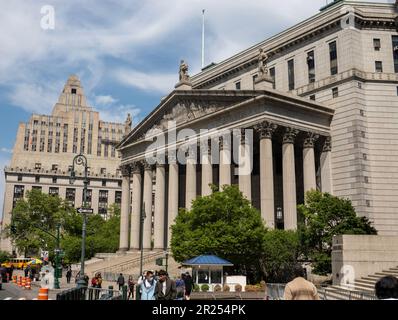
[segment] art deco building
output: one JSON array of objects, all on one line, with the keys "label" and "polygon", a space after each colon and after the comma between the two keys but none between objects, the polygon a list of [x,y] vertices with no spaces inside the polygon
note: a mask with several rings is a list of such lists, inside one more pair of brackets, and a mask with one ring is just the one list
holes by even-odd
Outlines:
[{"label": "art deco building", "polygon": [[[5,168],[5,189],[3,213],[3,227],[11,222],[11,212],[17,201],[25,196],[27,191],[34,189],[39,189],[46,193],[56,194],[69,201],[76,208],[82,206],[83,196],[83,166],[75,166],[76,180],[73,185],[69,183],[70,172],[74,156],[81,153],[87,157],[89,169],[88,204],[97,213],[106,218],[108,214],[108,209],[111,204],[121,202],[121,174],[119,169],[120,161],[119,155],[115,147],[121,140],[124,134],[125,124],[105,122],[100,119],[100,114],[88,105],[80,81],[76,76],[72,75],[68,79],[51,115],[45,115],[33,114],[28,122],[19,125],[10,165]],[[1,239],[1,250],[11,251],[11,244],[9,239]]]},{"label": "art deco building", "polygon": [[[209,194],[208,182],[218,185],[237,184],[243,193],[261,213],[269,228],[296,229],[298,218],[296,205],[303,202],[306,190],[316,189],[351,199],[359,216],[367,216],[381,235],[398,235],[398,28],[397,9],[394,4],[363,3],[358,1],[334,1],[312,17],[219,63],[211,65],[189,79],[183,81],[139,124],[118,145],[122,157],[123,187],[120,250],[135,250],[139,248],[140,216],[143,208],[154,219],[145,220],[143,229],[144,249],[150,250],[152,240],[156,249],[162,249],[169,246],[171,225],[180,207],[190,208],[191,202],[196,196]],[[209,156],[230,159],[233,147],[220,143],[218,151],[209,150],[206,142],[197,147],[197,153],[184,164],[175,161],[174,155],[168,152],[168,141],[165,149],[157,149],[156,154],[165,153],[166,163],[148,161],[147,150],[153,143],[144,137],[155,129],[165,129],[169,120],[176,120],[176,133],[188,128],[198,135],[201,129],[254,129],[253,147],[248,152],[253,161],[253,172],[248,175],[237,174],[237,161],[211,163],[200,161]],[[245,148],[246,140],[241,138],[241,144],[234,148]],[[180,148],[185,142],[184,137],[176,142]],[[153,179],[156,192],[152,199]],[[268,57],[261,56],[260,48]],[[133,194],[130,200],[130,185]]]}]

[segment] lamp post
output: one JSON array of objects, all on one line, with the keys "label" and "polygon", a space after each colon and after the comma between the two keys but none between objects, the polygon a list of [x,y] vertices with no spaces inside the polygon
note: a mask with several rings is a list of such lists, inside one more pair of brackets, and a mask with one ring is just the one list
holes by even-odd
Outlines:
[{"label": "lamp post", "polygon": [[[88,176],[87,178],[88,172],[87,159],[84,155],[80,153],[80,154],[75,156],[73,160],[70,181],[72,185],[76,179],[75,176],[75,164],[84,166],[84,177],[83,182],[84,186],[83,193],[83,208],[87,208],[87,196]],[[81,255],[81,259],[80,278],[77,283],[77,288],[85,287],[87,286],[84,277],[85,254],[86,222],[86,213],[87,212],[83,211],[82,241]]]},{"label": "lamp post", "polygon": [[141,252],[140,263],[140,276],[142,275],[143,269],[143,234],[144,232],[143,227],[146,216],[145,209],[145,202],[144,202],[142,207],[140,221],[140,248]]},{"label": "lamp post", "polygon": [[278,227],[279,227],[283,220],[283,214],[282,209],[281,207],[277,207],[276,214],[277,223]]}]

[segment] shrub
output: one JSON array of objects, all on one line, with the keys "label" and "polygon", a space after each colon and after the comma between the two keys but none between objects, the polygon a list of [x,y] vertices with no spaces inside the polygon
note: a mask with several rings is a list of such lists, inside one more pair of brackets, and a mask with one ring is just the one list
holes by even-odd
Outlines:
[{"label": "shrub", "polygon": [[194,284],[193,291],[195,292],[199,292],[200,290],[200,286],[198,284]]},{"label": "shrub", "polygon": [[229,286],[225,284],[223,287],[223,291],[226,292],[230,292],[230,287]]},{"label": "shrub", "polygon": [[235,287],[235,291],[238,292],[242,292],[242,286],[239,284],[238,283]]},{"label": "shrub", "polygon": [[265,289],[266,287],[266,283],[263,279],[261,282],[260,280],[260,287],[261,289]]},{"label": "shrub", "polygon": [[203,284],[201,287],[201,291],[203,292],[207,292],[209,289],[209,285],[207,284]]},{"label": "shrub", "polygon": [[222,287],[218,284],[214,286],[214,291],[216,292],[220,292],[222,288],[220,288]]}]

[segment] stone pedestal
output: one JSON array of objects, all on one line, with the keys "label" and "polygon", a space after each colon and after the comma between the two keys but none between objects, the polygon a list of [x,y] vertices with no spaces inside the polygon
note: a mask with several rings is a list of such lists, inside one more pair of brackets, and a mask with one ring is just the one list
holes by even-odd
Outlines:
[{"label": "stone pedestal", "polygon": [[254,83],[254,86],[255,90],[262,90],[273,89],[274,84],[274,80],[267,74],[268,75],[261,76],[256,79]]},{"label": "stone pedestal", "polygon": [[192,84],[190,80],[182,80],[175,85],[175,90],[192,90]]}]

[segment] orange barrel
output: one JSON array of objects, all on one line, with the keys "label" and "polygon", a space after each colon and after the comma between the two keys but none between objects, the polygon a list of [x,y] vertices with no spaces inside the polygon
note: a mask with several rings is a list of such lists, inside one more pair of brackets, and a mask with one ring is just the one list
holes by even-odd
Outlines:
[{"label": "orange barrel", "polygon": [[48,288],[40,288],[39,291],[38,296],[38,300],[48,300]]},{"label": "orange barrel", "polygon": [[17,285],[20,287],[22,286],[22,276],[19,276]]},{"label": "orange barrel", "polygon": [[24,277],[22,277],[22,279],[21,286],[25,289],[26,282],[26,278]]},{"label": "orange barrel", "polygon": [[26,280],[25,289],[30,290],[31,290],[31,279],[28,277]]},{"label": "orange barrel", "polygon": [[17,277],[18,276],[14,275],[12,281],[12,283],[17,284]]}]

